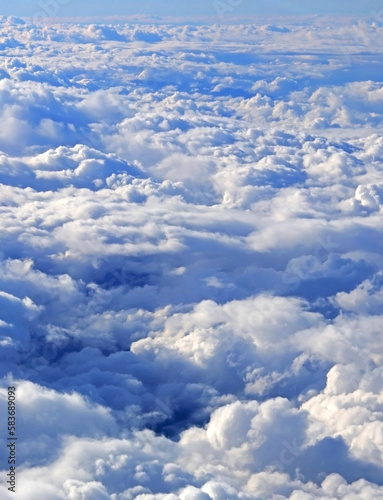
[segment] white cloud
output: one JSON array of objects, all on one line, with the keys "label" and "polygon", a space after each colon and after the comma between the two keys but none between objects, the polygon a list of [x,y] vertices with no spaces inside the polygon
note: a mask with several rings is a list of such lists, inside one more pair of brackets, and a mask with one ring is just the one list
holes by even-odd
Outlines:
[{"label": "white cloud", "polygon": [[[17,384],[19,450],[17,495],[20,500],[150,499],[185,500],[355,498],[382,498],[382,350],[380,342],[382,294],[382,126],[383,100],[379,61],[381,55],[379,26],[302,21],[260,20],[253,25],[51,24],[35,26],[30,21],[2,18],[0,81],[0,239],[0,348],[3,413],[9,384]],[[2,482],[1,498],[12,497]],[[5,445],[0,452],[3,464],[7,462]]]}]

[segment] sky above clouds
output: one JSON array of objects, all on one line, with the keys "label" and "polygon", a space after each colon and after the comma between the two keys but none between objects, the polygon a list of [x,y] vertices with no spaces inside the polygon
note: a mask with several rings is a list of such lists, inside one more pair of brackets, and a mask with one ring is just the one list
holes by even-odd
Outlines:
[{"label": "sky above clouds", "polygon": [[15,2],[2,2],[0,9],[0,15],[35,16],[39,11],[54,12],[54,16],[89,17],[96,16],[143,15],[167,17],[209,16],[215,18],[219,12],[238,16],[269,15],[296,15],[329,14],[334,13],[352,15],[373,16],[382,10],[379,0],[368,0],[364,2],[359,2],[355,0],[341,0],[337,1],[325,0],[319,2],[312,0],[271,0],[264,2],[249,0],[194,0],[190,2],[175,0],[166,0],[159,2],[155,0],[144,0],[140,2],[129,0],[110,0],[106,2],[99,0],[19,0]]},{"label": "sky above clouds", "polygon": [[[0,23],[0,419],[6,420],[7,386],[16,385],[18,427],[17,498],[23,500],[282,500],[343,499],[378,500],[383,498],[383,362],[382,334],[383,276],[383,91],[381,71],[383,28],[379,16],[365,21],[322,18],[262,19],[250,24],[229,24],[105,22],[51,24],[37,16],[32,20],[2,17]],[[14,499],[5,482],[6,436],[0,433],[1,499]],[[244,15],[250,3],[243,1],[230,14]],[[186,3],[179,4],[178,16],[187,16]],[[164,2],[160,12],[148,8],[151,14],[167,15]],[[75,16],[72,3],[61,8]]]}]

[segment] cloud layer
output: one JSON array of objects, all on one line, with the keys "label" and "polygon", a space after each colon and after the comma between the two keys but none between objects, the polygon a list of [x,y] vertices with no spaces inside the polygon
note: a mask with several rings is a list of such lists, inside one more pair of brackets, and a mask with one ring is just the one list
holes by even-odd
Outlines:
[{"label": "cloud layer", "polygon": [[[382,218],[383,94],[379,68],[381,29],[377,23],[326,26],[325,21],[223,26],[31,24],[3,17],[0,45],[0,202],[1,216],[0,305],[1,409],[4,419],[8,384],[17,386],[18,430],[18,499],[23,500],[175,500],[383,498],[382,466],[383,442],[381,310],[383,303]],[[2,499],[13,498],[4,481],[0,487]],[[5,436],[1,436],[1,464],[6,464]]]}]

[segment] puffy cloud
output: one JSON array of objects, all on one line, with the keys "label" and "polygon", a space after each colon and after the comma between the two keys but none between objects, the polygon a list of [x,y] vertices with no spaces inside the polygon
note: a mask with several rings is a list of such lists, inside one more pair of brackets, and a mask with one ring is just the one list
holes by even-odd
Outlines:
[{"label": "puffy cloud", "polygon": [[[377,25],[339,25],[322,20],[266,23],[260,19],[253,25],[50,24],[1,17],[0,112],[2,123],[0,135],[0,307],[1,410],[6,418],[7,386],[16,385],[18,420],[18,496],[21,500],[150,499],[185,500],[355,498],[382,498],[382,351],[380,338],[382,294],[382,139],[377,131],[382,123],[383,102],[379,68],[381,28]],[[13,497],[4,481],[0,487],[2,499]],[[6,464],[6,445],[2,436],[1,461]]]}]

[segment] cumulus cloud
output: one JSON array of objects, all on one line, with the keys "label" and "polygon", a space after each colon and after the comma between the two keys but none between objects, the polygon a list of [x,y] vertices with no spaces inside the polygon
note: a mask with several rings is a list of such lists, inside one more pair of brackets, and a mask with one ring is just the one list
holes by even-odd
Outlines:
[{"label": "cumulus cloud", "polygon": [[[381,27],[368,24],[329,24],[326,20],[258,22],[251,25],[55,24],[1,17],[0,112],[2,123],[0,134],[0,306],[1,412],[6,419],[7,386],[16,385],[18,420],[17,496],[22,500],[146,500],[177,500],[382,498],[382,349],[381,345],[382,271],[382,126],[383,98],[379,62]],[[1,468],[6,472],[6,440],[2,435]],[[4,481],[0,487],[2,499],[13,497]]]}]

